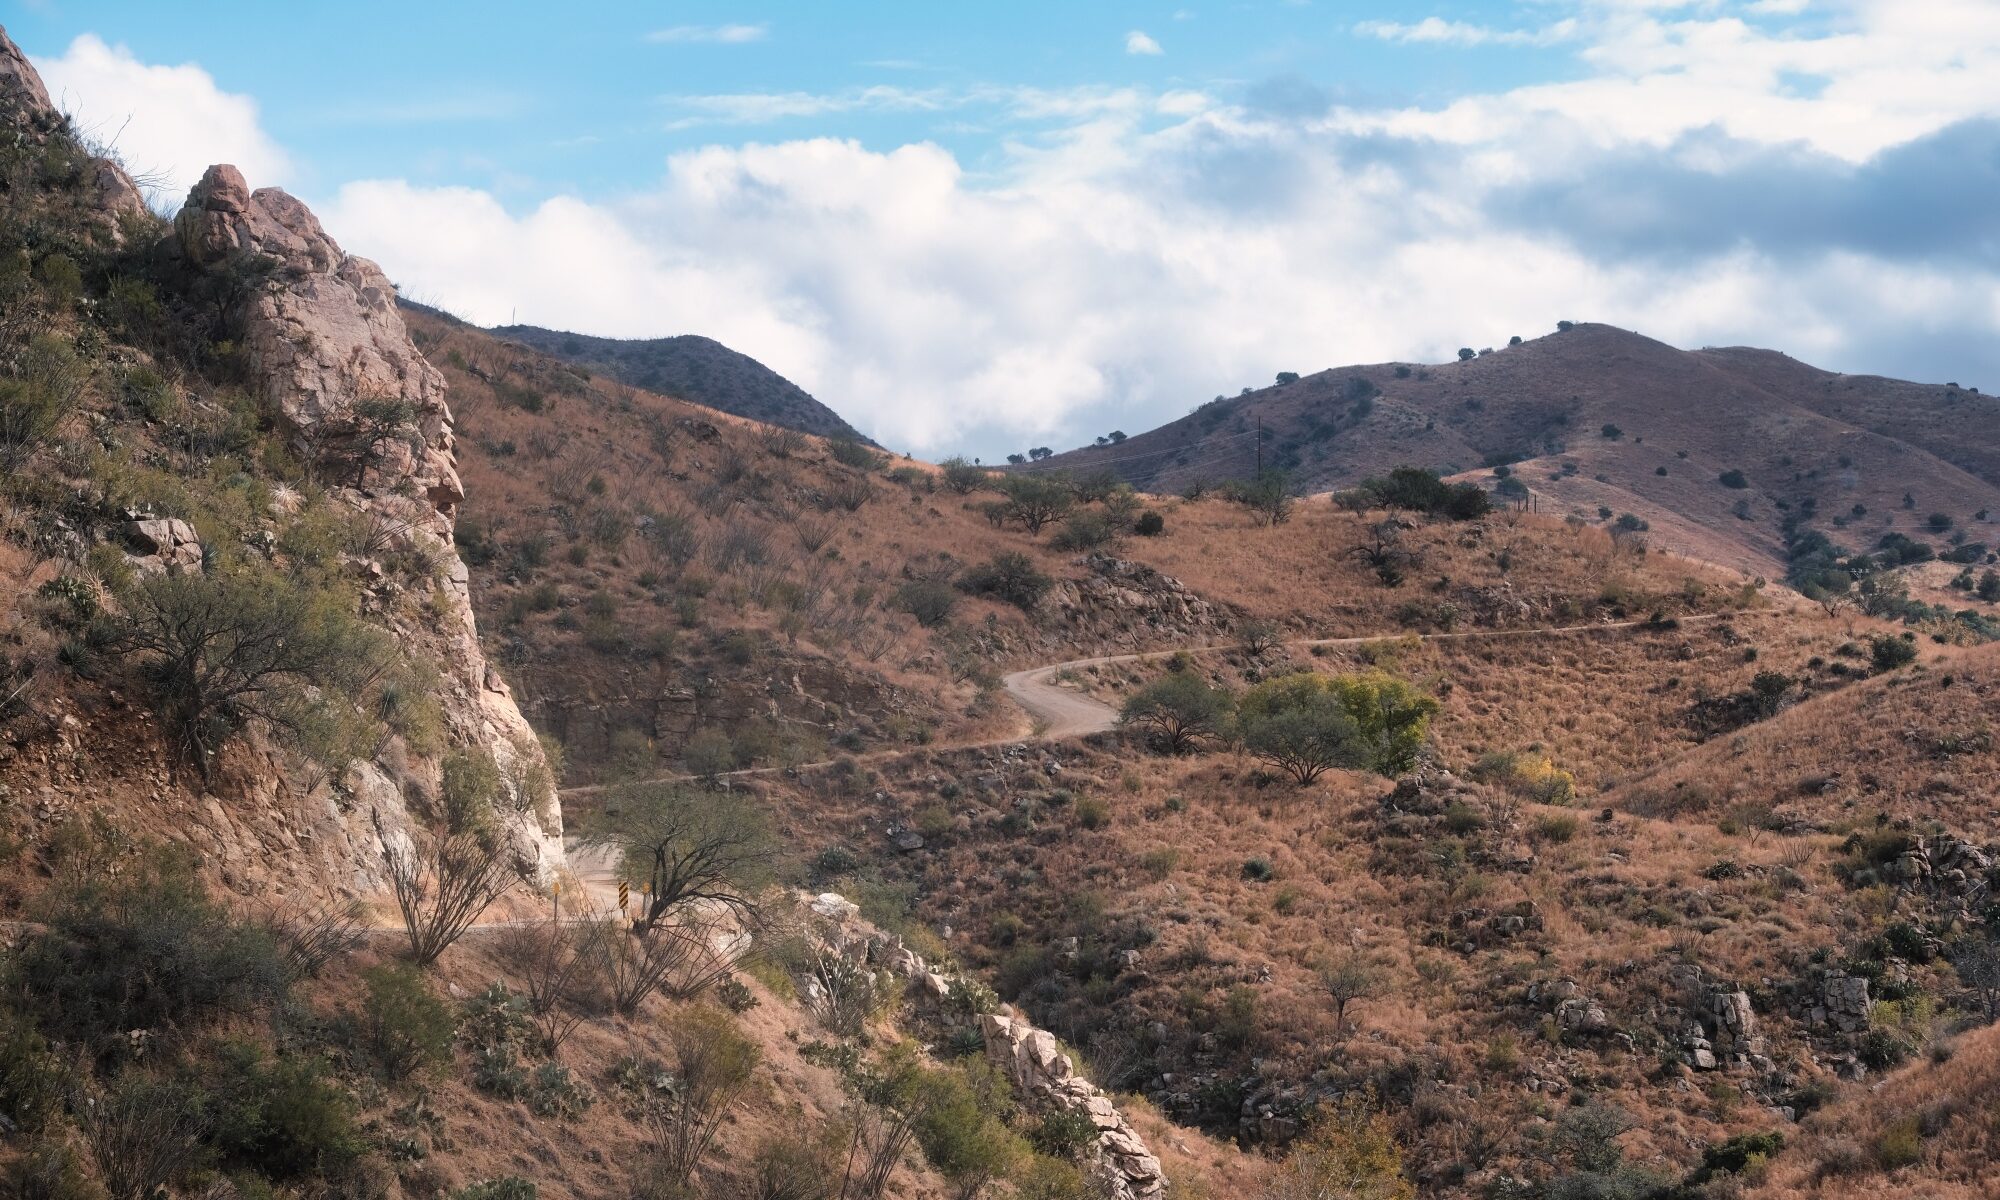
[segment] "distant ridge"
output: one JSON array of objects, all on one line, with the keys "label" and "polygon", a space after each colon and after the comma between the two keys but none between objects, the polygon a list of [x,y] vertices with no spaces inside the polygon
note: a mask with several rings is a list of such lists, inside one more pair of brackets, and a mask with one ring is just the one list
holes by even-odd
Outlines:
[{"label": "distant ridge", "polygon": [[1830,373],[1773,351],[1730,347],[1687,351],[1609,325],[1577,324],[1556,333],[1443,364],[1383,363],[1329,369],[1206,403],[1180,419],[1112,443],[1072,450],[1019,469],[1114,472],[1143,491],[1169,492],[1254,474],[1260,463],[1285,470],[1301,492],[1334,490],[1401,465],[1419,466],[1507,488],[1542,511],[1604,522],[1606,510],[1651,524],[1654,542],[1761,574],[1784,562],[1785,523],[1794,517],[1861,549],[1890,531],[1938,541],[2000,542],[2000,402],[1969,388]]},{"label": "distant ridge", "polygon": [[656,339],[610,339],[525,325],[510,325],[491,330],[493,334],[633,386],[743,417],[827,438],[847,438],[874,444],[825,404],[761,363],[710,338],[690,334]]}]

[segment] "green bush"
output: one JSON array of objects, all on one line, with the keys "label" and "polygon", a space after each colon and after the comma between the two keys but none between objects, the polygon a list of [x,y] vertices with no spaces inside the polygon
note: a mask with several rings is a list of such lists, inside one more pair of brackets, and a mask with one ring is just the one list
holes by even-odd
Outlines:
[{"label": "green bush", "polygon": [[1889,635],[1879,635],[1870,640],[1870,655],[1874,668],[1880,672],[1891,671],[1908,665],[1917,659],[1917,648],[1913,640],[1905,636]]},{"label": "green bush", "polygon": [[1083,1113],[1054,1110],[1044,1114],[1027,1135],[1029,1143],[1040,1153],[1056,1159],[1071,1162],[1080,1161],[1085,1152],[1093,1148],[1098,1140],[1098,1129],[1089,1116]]},{"label": "green bush", "polygon": [[182,860],[155,852],[117,877],[96,877],[57,889],[41,915],[42,929],[28,936],[9,965],[9,989],[22,998],[23,1010],[48,1037],[102,1051],[123,1042],[130,1031],[188,1027],[224,1014],[248,1011],[278,999],[285,991],[286,974],[281,952],[266,929],[239,923],[207,897]]},{"label": "green bush", "polygon": [[1723,486],[1733,489],[1745,489],[1750,485],[1743,471],[1737,469],[1725,470],[1718,478]]},{"label": "green bush", "polygon": [[1013,604],[1025,611],[1032,611],[1055,582],[1047,575],[1040,572],[1026,555],[1016,552],[1002,552],[986,563],[967,569],[957,581],[957,587],[970,594],[989,597]]},{"label": "green bush", "polygon": [[52,1137],[30,1143],[22,1153],[0,1169],[0,1195],[12,1200],[105,1200],[106,1192],[88,1173],[82,1157],[68,1144]]},{"label": "green bush", "polygon": [[78,358],[71,344],[50,334],[36,338],[21,355],[10,377],[0,377],[0,467],[11,473],[25,466],[29,458],[56,433],[64,421],[79,408],[89,376],[89,367]]},{"label": "green bush", "polygon": [[956,603],[956,596],[951,586],[943,581],[934,579],[913,579],[902,584],[895,594],[895,605],[913,616],[925,628],[937,627],[948,619]]},{"label": "green bush", "polygon": [[49,1048],[45,1040],[24,1017],[12,1012],[0,1011],[0,1116],[17,1128],[30,1133],[40,1132],[50,1117],[60,1110],[66,1081],[66,1074],[62,1062]]},{"label": "green bush", "polygon": [[367,970],[363,978],[367,990],[356,1025],[362,1044],[385,1077],[392,1081],[402,1081],[424,1070],[449,1062],[456,1026],[449,1008],[433,994],[421,970],[409,965],[386,965]]},{"label": "green bush", "polygon": [[1134,524],[1133,530],[1138,536],[1149,537],[1159,536],[1164,533],[1165,527],[1163,516],[1156,510],[1147,510],[1139,515]]},{"label": "green bush", "polygon": [[358,1129],[351,1096],[332,1079],[325,1064],[318,1059],[292,1056],[269,1060],[253,1045],[237,1043],[224,1046],[206,1080],[213,1145],[230,1164],[248,1168],[274,1179],[327,1178],[341,1176],[359,1162],[367,1146]]},{"label": "green bush", "polygon": [[1477,485],[1471,483],[1447,484],[1437,473],[1414,467],[1405,467],[1392,470],[1388,476],[1365,478],[1359,488],[1377,507],[1415,511],[1454,520],[1468,520],[1483,516],[1491,510],[1490,496]]},{"label": "green bush", "polygon": [[1119,530],[1107,514],[1096,510],[1085,510],[1070,515],[1051,539],[1050,545],[1057,550],[1068,552],[1090,551],[1108,545],[1117,539]]}]

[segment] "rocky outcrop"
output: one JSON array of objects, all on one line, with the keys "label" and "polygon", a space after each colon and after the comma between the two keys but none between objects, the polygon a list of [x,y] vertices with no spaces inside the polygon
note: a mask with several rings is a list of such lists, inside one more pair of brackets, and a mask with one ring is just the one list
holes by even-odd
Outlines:
[{"label": "rocky outcrop", "polygon": [[123,526],[123,536],[128,548],[127,562],[135,572],[143,574],[170,574],[188,570],[199,570],[203,563],[203,548],[196,531],[187,521],[136,515]]},{"label": "rocky outcrop", "polygon": [[[395,305],[394,289],[375,263],[342,252],[304,205],[277,188],[251,191],[235,167],[215,165],[192,191],[175,222],[174,243],[190,270],[208,274],[238,296],[231,311],[264,409],[287,435],[296,451],[375,534],[379,557],[436,564],[434,578],[410,580],[368,563],[356,564],[367,588],[363,611],[393,632],[411,657],[434,665],[444,678],[438,692],[450,744],[490,752],[513,803],[498,803],[523,866],[539,877],[562,864],[561,816],[538,740],[478,643],[465,566],[453,542],[453,519],[463,494],[453,462],[454,442],[443,377],[419,354]],[[348,819],[372,825],[381,845],[393,849],[407,834],[406,796],[434,794],[441,767],[392,744],[374,759],[355,763],[338,783],[341,803],[361,810]],[[373,883],[377,862],[352,863],[357,887]],[[434,588],[421,605],[398,602],[407,588]]]},{"label": "rocky outcrop", "polygon": [[0,105],[19,118],[44,118],[56,114],[45,87],[26,57],[6,35],[4,28],[0,28]]},{"label": "rocky outcrop", "polygon": [[[1105,1200],[1157,1200],[1166,1194],[1167,1184],[1161,1163],[1105,1094],[1080,1074],[1055,1037],[1005,1009],[978,1016],[987,1060],[1002,1071],[1029,1105],[1086,1117],[1097,1132],[1097,1143],[1085,1154],[1084,1167]],[[960,989],[974,986],[938,970],[896,938],[877,930],[859,917],[859,908],[834,892],[803,898],[803,907],[820,921],[823,941],[850,960],[893,974],[911,984],[917,997],[934,1004],[955,1004],[957,1013],[972,1011]]]},{"label": "rocky outcrop", "polygon": [[1094,552],[1076,561],[1090,572],[1081,579],[1059,581],[1044,603],[1071,633],[1095,634],[1117,645],[1157,644],[1163,635],[1191,644],[1213,639],[1231,628],[1232,614],[1148,565]]},{"label": "rocky outcrop", "polygon": [[1166,1195],[1166,1182],[1161,1164],[1101,1090],[1080,1075],[1054,1036],[1017,1017],[996,1013],[980,1017],[988,1061],[1003,1070],[1021,1093],[1041,1105],[1088,1118],[1097,1132],[1098,1142],[1085,1164],[1094,1180],[1112,1200],[1145,1200]]}]

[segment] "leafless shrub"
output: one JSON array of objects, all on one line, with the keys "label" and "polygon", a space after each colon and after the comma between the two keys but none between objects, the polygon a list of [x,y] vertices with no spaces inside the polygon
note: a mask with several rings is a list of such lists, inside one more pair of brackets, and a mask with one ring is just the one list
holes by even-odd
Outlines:
[{"label": "leafless shrub", "polygon": [[589,494],[588,488],[591,480],[599,477],[602,458],[595,454],[573,453],[564,458],[549,474],[549,492],[560,500],[573,505],[583,505]]},{"label": "leafless shrub", "polygon": [[649,929],[634,929],[618,918],[602,916],[589,922],[589,950],[614,1011],[626,1016],[636,1012],[648,997],[656,992],[678,1000],[694,999],[727,975],[740,960],[716,947],[722,930],[717,923],[686,917],[674,924],[657,924]]},{"label": "leafless shrub", "polygon": [[770,559],[770,539],[768,533],[755,527],[738,524],[728,528],[708,546],[709,565],[719,574],[727,575],[740,565],[761,565]]},{"label": "leafless shrub", "polygon": [[529,1013],[536,1026],[544,1053],[554,1056],[587,1016],[578,1003],[596,971],[591,932],[586,928],[563,923],[553,910],[549,922],[509,930],[500,944],[500,954],[521,980]]},{"label": "leafless shrub", "polygon": [[408,936],[413,961],[420,967],[428,966],[461,937],[495,901],[511,889],[517,879],[514,865],[496,846],[489,845],[475,832],[463,832],[436,836],[421,847],[394,847],[386,854],[390,884]]},{"label": "leafless shrub", "polygon": [[772,426],[765,429],[762,436],[762,444],[764,451],[776,459],[790,459],[802,451],[806,444],[805,436],[795,430],[778,426]]},{"label": "leafless shrub", "polygon": [[816,555],[832,542],[839,530],[838,524],[830,518],[801,516],[792,522],[792,529],[803,551],[810,555]]},{"label": "leafless shrub", "polygon": [[814,500],[823,511],[836,511],[857,512],[874,497],[874,489],[867,479],[857,476],[840,476],[830,481],[815,493]]},{"label": "leafless shrub", "polygon": [[554,459],[564,451],[568,443],[567,435],[552,429],[538,429],[528,435],[527,448],[534,458],[545,461]]},{"label": "leafless shrub", "polygon": [[80,1097],[74,1105],[77,1122],[106,1191],[113,1200],[152,1200],[201,1162],[207,1125],[200,1112],[181,1090],[137,1074],[123,1077],[108,1090]]},{"label": "leafless shrub", "polygon": [[648,1189],[671,1194],[672,1189],[685,1185],[708,1152],[728,1112],[750,1083],[758,1060],[757,1048],[726,1015],[712,1009],[696,1008],[677,1013],[668,1022],[668,1036],[674,1048],[676,1087],[667,1094],[662,1105],[650,1114]]},{"label": "leafless shrub", "polygon": [[862,1099],[853,1102],[849,1107],[850,1143],[847,1168],[841,1192],[842,1200],[878,1200],[884,1193],[891,1177],[908,1152],[914,1140],[919,1112],[913,1108],[899,1108]]},{"label": "leafless shrub", "polygon": [[858,631],[854,639],[855,646],[869,663],[879,662],[902,643],[902,633],[890,624],[869,624]]},{"label": "leafless shrub", "polygon": [[357,903],[328,896],[285,910],[273,905],[265,913],[264,922],[279,947],[287,977],[294,981],[317,977],[329,963],[348,954],[366,939],[360,923],[361,913]]},{"label": "leafless shrub", "polygon": [[676,509],[654,515],[646,532],[647,539],[662,555],[678,569],[684,568],[701,553],[703,542],[695,515],[683,509]]}]

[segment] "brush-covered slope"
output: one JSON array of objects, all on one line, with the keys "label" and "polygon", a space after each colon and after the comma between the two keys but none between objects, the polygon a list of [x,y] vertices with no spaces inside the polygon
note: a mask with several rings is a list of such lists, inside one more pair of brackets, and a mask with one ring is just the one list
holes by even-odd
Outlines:
[{"label": "brush-covered slope", "polygon": [[[1260,423],[1264,465],[1283,468],[1303,490],[1336,489],[1404,464],[1478,475],[1489,486],[1531,490],[1541,511],[1600,521],[1631,513],[1651,526],[1654,543],[1762,573],[1781,570],[1786,516],[1810,517],[1856,549],[1869,549],[1888,530],[1931,538],[1930,513],[1942,514],[1976,540],[2000,505],[2000,402],[1962,388],[1828,373],[1770,351],[1729,349],[1688,352],[1609,326],[1585,324],[1460,362],[1433,365],[1377,364],[1329,370],[1202,406],[1186,417],[1116,444],[1079,449],[1044,460],[1029,469],[1112,470],[1146,490],[1174,491],[1198,482],[1248,477],[1256,469]],[[1505,464],[1511,483],[1484,473]]]},{"label": "brush-covered slope", "polygon": [[688,401],[719,411],[823,437],[868,440],[827,405],[756,360],[707,337],[688,335],[650,339],[610,339],[516,324],[492,330],[495,335],[647,391]]}]

